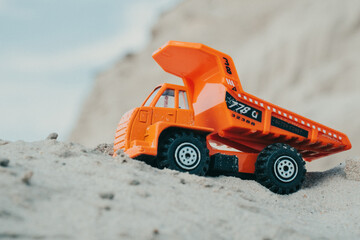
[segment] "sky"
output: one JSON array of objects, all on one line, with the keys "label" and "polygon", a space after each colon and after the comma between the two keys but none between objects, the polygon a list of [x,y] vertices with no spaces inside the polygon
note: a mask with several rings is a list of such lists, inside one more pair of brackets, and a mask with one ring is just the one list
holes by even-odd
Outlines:
[{"label": "sky", "polygon": [[151,28],[161,13],[175,6],[181,0],[75,0],[0,0],[0,139],[13,141],[18,140],[34,141],[44,139],[50,132],[59,132],[59,140],[66,140],[75,124],[85,98],[91,89],[96,74],[104,70],[128,52],[140,51],[150,39]]}]

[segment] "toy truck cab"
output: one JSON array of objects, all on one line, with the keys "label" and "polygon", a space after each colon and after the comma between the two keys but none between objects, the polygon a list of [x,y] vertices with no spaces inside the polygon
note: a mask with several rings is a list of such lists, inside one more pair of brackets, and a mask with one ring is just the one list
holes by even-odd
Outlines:
[{"label": "toy truck cab", "polygon": [[164,135],[166,131],[178,129],[185,129],[204,134],[210,133],[212,129],[194,126],[194,111],[188,95],[187,90],[184,86],[165,83],[156,87],[146,99],[140,107],[132,109],[123,116],[119,122],[115,137],[114,149],[124,149],[131,158],[145,158],[149,156],[157,156],[159,139],[161,141],[161,134]]},{"label": "toy truck cab", "polygon": [[164,122],[192,125],[194,121],[194,117],[192,105],[189,105],[188,95],[184,86],[169,84],[165,84],[158,86],[154,90],[144,102],[141,107],[141,111],[149,111],[149,114],[151,114],[151,119],[146,122],[150,125],[160,121],[166,121]]}]

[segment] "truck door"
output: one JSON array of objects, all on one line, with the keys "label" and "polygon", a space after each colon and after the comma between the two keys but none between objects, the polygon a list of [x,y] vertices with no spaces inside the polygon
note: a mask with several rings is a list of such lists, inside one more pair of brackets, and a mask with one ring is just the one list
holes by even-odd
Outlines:
[{"label": "truck door", "polygon": [[180,90],[179,90],[177,95],[178,101],[178,106],[177,111],[176,122],[182,124],[193,125],[194,121],[193,120],[193,110],[189,108],[189,102],[188,100],[186,91]]},{"label": "truck door", "polygon": [[175,89],[171,89],[167,88],[169,89],[165,89],[155,105],[154,109],[153,107],[152,124],[153,124],[159,121],[163,121],[175,123],[176,119],[175,98]]},{"label": "truck door", "polygon": [[162,88],[158,87],[154,89],[154,90],[149,96],[146,101],[139,109],[139,111],[134,121],[136,121],[137,122],[132,125],[134,126],[131,131],[132,133],[132,139],[130,140],[140,139],[142,140],[148,126],[151,125],[152,119],[153,109],[154,108],[150,106],[157,94],[160,90]]}]

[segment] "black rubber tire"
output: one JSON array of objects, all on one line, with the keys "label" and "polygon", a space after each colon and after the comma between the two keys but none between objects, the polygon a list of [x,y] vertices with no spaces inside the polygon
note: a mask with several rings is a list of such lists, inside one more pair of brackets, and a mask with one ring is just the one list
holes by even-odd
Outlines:
[{"label": "black rubber tire", "polygon": [[305,166],[305,161],[302,159],[301,154],[296,151],[296,149],[286,144],[280,143],[276,143],[268,146],[262,150],[258,156],[255,166],[255,173],[256,181],[270,190],[275,193],[280,194],[290,194],[295,192],[299,190],[305,178],[306,169]]},{"label": "black rubber tire", "polygon": [[[204,176],[208,172],[210,163],[209,151],[206,144],[206,138],[203,136],[192,133],[194,132],[183,130],[185,131],[181,131],[171,132],[162,137],[159,143],[157,161],[157,166],[160,168],[167,168],[183,172],[188,172],[195,175]],[[192,153],[190,160],[195,162],[191,165],[186,165],[187,158],[186,160],[185,158],[183,153],[181,159],[179,154],[186,152],[187,150]]]}]

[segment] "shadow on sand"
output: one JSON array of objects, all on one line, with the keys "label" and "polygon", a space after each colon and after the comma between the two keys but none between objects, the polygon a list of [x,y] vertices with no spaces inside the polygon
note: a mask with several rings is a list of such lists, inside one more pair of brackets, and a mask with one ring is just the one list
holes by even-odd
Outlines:
[{"label": "shadow on sand", "polygon": [[329,170],[322,172],[308,172],[306,175],[305,181],[303,185],[303,188],[311,188],[316,186],[324,182],[324,181],[328,181],[330,178],[337,177],[345,178],[344,165],[339,165],[341,166],[338,166]]}]

